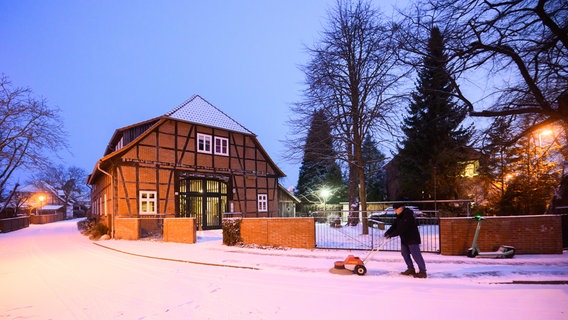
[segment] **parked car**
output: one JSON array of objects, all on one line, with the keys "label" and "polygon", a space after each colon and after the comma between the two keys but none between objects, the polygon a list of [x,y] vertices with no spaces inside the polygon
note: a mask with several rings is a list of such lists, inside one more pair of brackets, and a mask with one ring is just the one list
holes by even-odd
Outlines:
[{"label": "parked car", "polygon": [[414,216],[417,217],[423,216],[423,213],[418,207],[414,206],[408,206],[406,207],[410,209],[414,212]]},{"label": "parked car", "polygon": [[[382,211],[371,213],[368,217],[368,225],[376,229],[380,223],[387,224],[392,224],[392,223],[396,217],[396,213],[394,211],[393,207],[389,207]],[[418,207],[414,206],[405,206],[410,209],[414,212],[415,217],[419,217],[423,215],[422,211]]]},{"label": "parked car", "polygon": [[368,217],[368,224],[370,227],[377,228],[381,224],[391,224],[394,220],[396,216],[396,214],[393,209],[394,208],[390,207],[380,212],[375,212],[371,213]]},{"label": "parked car", "polygon": [[395,216],[386,218],[387,217],[380,217],[376,214],[371,214],[368,218],[368,226],[372,228],[383,228],[378,226],[380,226],[380,225],[384,226],[387,223],[391,224],[394,219],[394,217]]}]

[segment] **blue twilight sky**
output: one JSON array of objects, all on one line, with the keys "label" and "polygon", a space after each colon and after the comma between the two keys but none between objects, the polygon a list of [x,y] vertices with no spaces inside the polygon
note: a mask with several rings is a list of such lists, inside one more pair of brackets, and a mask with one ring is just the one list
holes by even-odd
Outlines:
[{"label": "blue twilight sky", "polygon": [[[74,1],[0,0],[0,70],[18,87],[29,87],[35,94],[48,100],[49,105],[60,108],[71,152],[63,154],[65,166],[78,166],[90,173],[97,160],[101,157],[115,129],[162,115],[183,102],[194,94],[199,94],[257,135],[262,145],[287,176],[282,182],[287,187],[297,184],[299,164],[286,162],[283,157],[286,151],[282,141],[289,132],[286,122],[290,117],[289,104],[300,100],[304,77],[298,67],[309,60],[304,48],[316,42],[327,20],[327,12],[335,6],[335,0],[269,0],[148,1],[80,0]],[[377,2],[383,12],[391,12],[393,0]]]}]

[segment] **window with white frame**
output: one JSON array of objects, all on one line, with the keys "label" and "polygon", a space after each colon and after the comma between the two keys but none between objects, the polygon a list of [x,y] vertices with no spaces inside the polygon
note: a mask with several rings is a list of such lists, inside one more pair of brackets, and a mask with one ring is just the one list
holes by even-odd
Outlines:
[{"label": "window with white frame", "polygon": [[258,194],[258,198],[257,196],[258,202],[257,200],[258,206],[258,211],[261,212],[267,212],[268,210],[268,199],[267,194]]},{"label": "window with white frame", "polygon": [[229,155],[229,141],[227,138],[219,137],[214,137],[214,148],[215,154],[222,155]]},{"label": "window with white frame", "polygon": [[140,199],[139,197],[140,205],[140,214],[154,214],[156,213],[157,195],[156,191],[140,191]]},{"label": "window with white frame", "polygon": [[207,153],[212,153],[212,136],[210,135],[202,134],[198,133],[197,136],[197,150],[198,152]]},{"label": "window with white frame", "polygon": [[101,213],[99,209],[99,203],[100,199],[98,197],[96,200],[95,198],[93,202],[92,200],[91,211],[94,215],[95,214],[101,215]]},{"label": "window with white frame", "polygon": [[99,200],[99,206],[98,211],[99,209],[99,215],[105,215],[107,214],[103,211],[104,207],[104,201],[103,197],[100,197]]}]

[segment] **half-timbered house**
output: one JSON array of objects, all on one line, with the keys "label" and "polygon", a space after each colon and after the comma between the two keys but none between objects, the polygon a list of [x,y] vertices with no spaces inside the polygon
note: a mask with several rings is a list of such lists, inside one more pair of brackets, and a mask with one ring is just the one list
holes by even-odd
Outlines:
[{"label": "half-timbered house", "polygon": [[197,226],[204,229],[220,228],[224,212],[240,212],[245,217],[277,217],[279,210],[279,189],[278,178],[285,176],[269,156],[252,132],[198,95],[194,96],[164,115],[116,130],[103,156],[96,164],[86,183],[92,185],[91,210],[111,226],[115,218],[188,217],[195,217]]}]

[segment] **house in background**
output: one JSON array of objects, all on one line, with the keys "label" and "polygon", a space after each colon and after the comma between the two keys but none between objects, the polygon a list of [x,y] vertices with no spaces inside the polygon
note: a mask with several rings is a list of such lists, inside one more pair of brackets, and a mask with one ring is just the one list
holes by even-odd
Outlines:
[{"label": "house in background", "polygon": [[296,209],[297,205],[301,203],[300,199],[297,198],[292,192],[288,190],[283,186],[279,184],[279,215],[282,217],[296,217]]},{"label": "house in background", "polygon": [[194,217],[199,228],[208,229],[221,228],[223,214],[227,212],[240,212],[245,217],[279,217],[279,186],[278,179],[285,176],[268,155],[253,133],[198,95],[194,96],[162,116],[121,128],[115,131],[104,154],[87,179],[87,183],[92,186],[91,199],[91,213],[100,216],[102,221],[113,230],[114,218]]},{"label": "house in background", "polygon": [[39,188],[33,185],[26,185],[16,190],[16,191],[11,199],[11,206],[15,209],[16,215],[38,215],[61,214],[62,218],[73,218],[73,204],[67,204],[63,201],[59,191],[46,188]]}]

